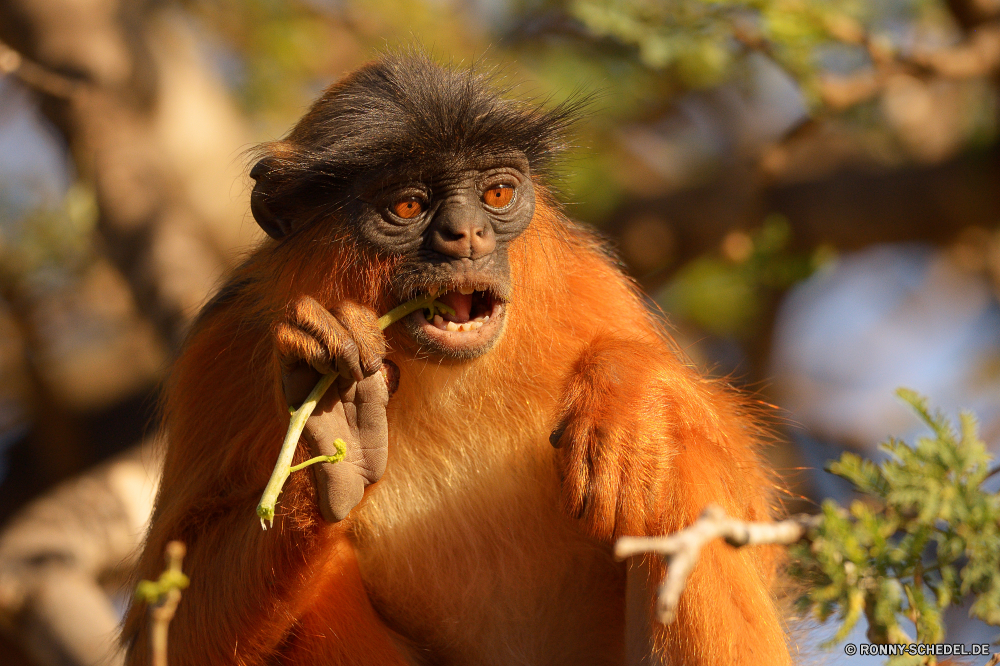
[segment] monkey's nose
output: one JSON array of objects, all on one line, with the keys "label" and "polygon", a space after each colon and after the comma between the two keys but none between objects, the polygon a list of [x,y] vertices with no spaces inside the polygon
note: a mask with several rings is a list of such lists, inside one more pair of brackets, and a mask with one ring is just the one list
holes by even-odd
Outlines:
[{"label": "monkey's nose", "polygon": [[430,244],[432,249],[447,256],[460,259],[464,258],[475,259],[491,254],[495,250],[496,244],[495,234],[492,227],[488,221],[472,218],[456,219],[452,217],[444,220],[431,231]]}]

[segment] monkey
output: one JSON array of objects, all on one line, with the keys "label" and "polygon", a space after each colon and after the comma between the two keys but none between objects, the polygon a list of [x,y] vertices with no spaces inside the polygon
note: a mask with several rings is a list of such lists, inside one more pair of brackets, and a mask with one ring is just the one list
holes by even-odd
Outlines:
[{"label": "monkey", "polygon": [[[769,520],[776,486],[759,455],[768,434],[749,399],[694,370],[598,236],[566,218],[548,182],[582,104],[576,100],[552,106],[520,99],[488,70],[440,65],[421,52],[385,53],[329,87],[284,138],[260,147],[252,171],[251,213],[270,237],[239,266],[198,317],[164,390],[163,427],[169,441],[160,489],[138,574],[155,579],[168,540],[185,541],[190,582],[170,627],[170,664],[621,664],[639,648],[642,664],[791,664],[783,621],[771,590],[781,563],[776,549],[706,546],[669,628],[652,621],[655,588],[664,570],[656,558],[628,563],[614,561],[611,545],[621,535],[662,535],[689,525],[710,502],[745,520]],[[336,437],[347,442],[344,462],[318,464],[290,476],[280,497],[273,527],[263,532],[253,510],[271,472],[292,408],[303,399],[323,372],[338,378],[307,423],[294,460],[329,454]],[[149,664],[148,614],[136,603],[122,626],[129,665]],[[382,332],[375,317],[416,296],[434,294],[447,309],[415,312]]]}]

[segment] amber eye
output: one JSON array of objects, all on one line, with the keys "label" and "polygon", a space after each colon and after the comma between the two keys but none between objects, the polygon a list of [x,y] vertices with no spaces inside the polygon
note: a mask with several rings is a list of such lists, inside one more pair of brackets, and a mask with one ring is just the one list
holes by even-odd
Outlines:
[{"label": "amber eye", "polygon": [[410,197],[399,201],[394,204],[392,210],[399,217],[405,219],[411,219],[421,214],[424,210],[424,201],[414,197]]},{"label": "amber eye", "polygon": [[508,184],[502,184],[493,187],[485,191],[482,198],[485,203],[491,207],[500,209],[506,207],[513,199],[515,188]]}]

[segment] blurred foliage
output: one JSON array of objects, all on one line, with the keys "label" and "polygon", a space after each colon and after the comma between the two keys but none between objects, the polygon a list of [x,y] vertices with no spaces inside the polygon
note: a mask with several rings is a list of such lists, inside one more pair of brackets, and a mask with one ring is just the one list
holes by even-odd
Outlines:
[{"label": "blurred foliage", "polygon": [[[382,50],[417,44],[439,59],[466,66],[499,66],[504,81],[524,81],[513,93],[555,103],[581,90],[597,93],[592,110],[581,122],[557,186],[573,217],[601,227],[624,201],[651,188],[647,178],[638,178],[621,138],[624,127],[662,122],[687,93],[732,84],[750,97],[759,86],[759,71],[746,58],[755,53],[794,76],[814,113],[821,112],[816,84],[825,74],[863,71],[872,67],[872,50],[893,53],[953,42],[957,34],[943,0],[722,0],[516,0],[504,1],[359,0],[279,2],[275,0],[188,0],[186,6],[199,23],[214,60],[254,124],[256,139],[271,140],[283,134],[325,86]],[[993,95],[987,90],[967,100],[966,141],[987,144],[995,134]],[[848,120],[866,131],[887,125],[881,112],[855,114]],[[697,180],[712,176],[710,170],[692,176]]]},{"label": "blurred foliage", "polygon": [[649,67],[656,69],[672,68],[682,82],[692,87],[702,87],[719,83],[732,65],[736,51],[730,42],[732,35],[731,21],[739,18],[732,9],[739,9],[738,3],[712,3],[696,1],[664,2],[653,3],[636,0],[622,2],[606,0],[575,0],[569,4],[569,11],[597,35],[614,37],[637,48],[640,60]]},{"label": "blurred foliage", "polygon": [[487,50],[487,41],[465,14],[446,3],[416,1],[396,2],[389,0],[345,0],[341,2],[283,2],[276,0],[203,0],[186,4],[193,16],[202,22],[218,66],[250,117],[259,123],[268,140],[284,133],[326,86],[373,56],[376,51],[408,44],[422,44],[438,57],[449,59],[473,58]]},{"label": "blurred foliage", "polygon": [[762,226],[751,234],[735,231],[727,236],[719,253],[696,258],[682,267],[668,285],[657,295],[656,300],[665,310],[696,324],[708,332],[719,336],[745,338],[754,334],[759,329],[768,304],[787,288],[810,275],[834,256],[834,249],[824,246],[810,252],[790,251],[791,228],[786,218],[776,214],[767,217]]},{"label": "blurred foliage", "polygon": [[[798,601],[799,608],[823,621],[838,613],[841,626],[831,642],[843,640],[863,615],[869,623],[868,638],[874,644],[940,643],[944,636],[942,613],[948,606],[959,605],[968,594],[976,598],[968,614],[992,625],[1000,625],[1000,495],[984,491],[981,484],[992,475],[989,466],[992,459],[978,435],[976,419],[969,413],[961,413],[958,431],[939,413],[931,412],[924,397],[902,388],[897,393],[931,431],[931,436],[919,438],[914,446],[892,439],[880,447],[891,457],[880,465],[846,452],[828,470],[852,482],[862,497],[845,509],[830,499],[823,504],[821,524],[809,532],[808,539],[791,547],[791,573],[807,589]],[[936,663],[935,659],[908,655],[888,660],[894,666]],[[907,619],[916,627],[916,636],[907,636],[900,619]]]},{"label": "blurred foliage", "polygon": [[93,257],[93,234],[97,219],[97,207],[92,190],[80,183],[71,186],[57,206],[38,208],[23,216],[0,212],[0,286],[26,279],[34,282],[55,280],[60,281],[78,270]]},{"label": "blurred foliage", "polygon": [[641,61],[648,67],[670,71],[682,86],[695,88],[715,85],[732,75],[742,54],[755,49],[765,52],[788,71],[796,75],[810,92],[817,76],[825,69],[851,63],[857,67],[869,65],[871,60],[862,44],[870,39],[889,52],[921,38],[946,26],[946,12],[942,4],[931,0],[890,0],[882,2],[866,2],[862,0],[667,0],[656,2],[645,0],[571,0],[568,5],[570,13],[596,34],[610,37],[635,47]]}]

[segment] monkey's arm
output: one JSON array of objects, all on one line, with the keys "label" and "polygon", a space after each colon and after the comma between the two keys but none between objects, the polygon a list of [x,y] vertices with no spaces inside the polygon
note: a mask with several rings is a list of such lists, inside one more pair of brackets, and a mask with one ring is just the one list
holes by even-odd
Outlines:
[{"label": "monkey's arm", "polygon": [[[317,492],[312,468],[292,474],[283,491],[274,529],[262,532],[253,510],[273,464],[287,417],[275,388],[281,375],[266,326],[231,321],[235,313],[219,312],[196,332],[174,370],[166,407],[170,442],[158,504],[137,575],[153,579],[162,567],[162,549],[170,539],[180,539],[189,546],[184,568],[191,580],[170,628],[170,659],[172,666],[237,663],[248,666],[280,659],[290,664],[288,655],[300,650],[326,656],[325,663],[346,663],[343,654],[373,655],[374,663],[399,663],[390,635],[375,615],[362,585],[345,523],[330,524],[322,519],[316,505],[324,486]],[[386,389],[382,375],[375,373],[356,384],[350,381],[331,391],[309,424],[295,461],[308,459],[307,447],[321,448],[336,435],[346,440],[359,459],[347,471],[365,473],[363,443],[384,439]],[[128,664],[148,664],[148,620],[143,606],[132,607],[122,636],[130,645]],[[315,613],[334,600],[338,611],[324,616],[320,628]]]},{"label": "monkey's arm", "polygon": [[[577,360],[563,397],[563,418],[552,438],[563,483],[563,507],[594,537],[609,542],[621,535],[666,534],[692,523],[705,505],[713,502],[746,520],[766,520],[770,515],[769,498],[774,486],[757,459],[757,433],[735,398],[721,385],[698,377],[672,355],[662,343],[615,333],[598,335]],[[667,663],[700,664],[790,664],[781,623],[769,590],[776,566],[773,550],[735,549],[716,544],[705,551],[681,599],[678,618],[671,628],[652,623],[652,646]],[[655,561],[650,568],[648,591],[655,590],[663,568]],[[650,614],[653,606],[651,594],[644,601]]]}]

